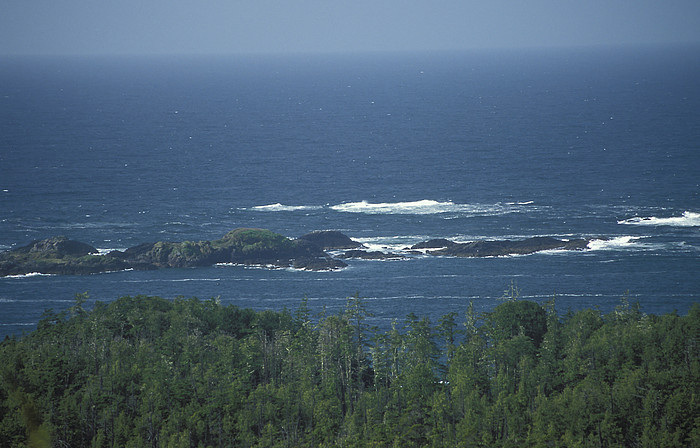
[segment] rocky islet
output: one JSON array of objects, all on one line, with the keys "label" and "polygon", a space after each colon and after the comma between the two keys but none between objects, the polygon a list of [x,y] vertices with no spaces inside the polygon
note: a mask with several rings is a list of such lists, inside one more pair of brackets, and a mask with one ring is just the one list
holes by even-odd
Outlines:
[{"label": "rocky islet", "polygon": [[[0,276],[23,275],[32,273],[78,275],[133,269],[140,270],[199,267],[226,263],[319,271],[340,269],[348,265],[342,259],[388,260],[405,259],[417,254],[453,257],[492,257],[514,255],[525,255],[548,250],[582,250],[588,247],[589,239],[575,239],[567,240],[550,237],[534,237],[521,240],[479,240],[460,244],[447,239],[432,239],[417,244],[398,252],[370,251],[360,243],[335,230],[314,231],[293,240],[269,230],[241,228],[233,230],[217,240],[144,243],[122,251],[112,251],[104,255],[99,255],[96,247],[62,236],[34,241],[28,245],[0,253]],[[326,251],[334,251],[334,257]]]}]

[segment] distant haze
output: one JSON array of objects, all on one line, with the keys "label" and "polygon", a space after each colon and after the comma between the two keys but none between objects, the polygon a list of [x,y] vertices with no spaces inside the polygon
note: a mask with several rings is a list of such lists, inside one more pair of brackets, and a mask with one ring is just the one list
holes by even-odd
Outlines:
[{"label": "distant haze", "polygon": [[17,54],[212,54],[456,50],[478,48],[502,48],[694,43],[700,42],[700,1],[696,0],[407,0],[167,0],[129,0],[113,1],[91,0],[4,0],[0,17],[0,55]]}]

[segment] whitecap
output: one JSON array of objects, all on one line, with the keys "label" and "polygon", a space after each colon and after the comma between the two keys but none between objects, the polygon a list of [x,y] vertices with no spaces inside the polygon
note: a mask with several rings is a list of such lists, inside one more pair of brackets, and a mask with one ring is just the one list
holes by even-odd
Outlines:
[{"label": "whitecap", "polygon": [[185,282],[202,281],[202,282],[206,281],[213,282],[218,282],[222,280],[219,278],[184,278],[182,279],[175,279],[170,281],[175,282]]},{"label": "whitecap", "polygon": [[274,204],[255,206],[250,208],[251,210],[273,212],[287,212],[292,211],[313,210],[317,210],[323,208],[322,206],[302,205],[286,205],[279,203],[274,203]]},{"label": "whitecap", "polygon": [[344,203],[332,206],[331,209],[341,212],[375,214],[430,214],[450,212],[455,212],[455,205],[452,201],[444,202],[440,202],[432,200],[420,200],[411,202],[379,203],[372,203],[365,201]]},{"label": "whitecap", "polygon": [[449,201],[438,201],[426,199],[416,201],[385,203],[372,203],[365,201],[343,203],[329,207],[336,211],[350,213],[381,214],[397,214],[401,215],[405,214],[422,215],[454,213],[474,215],[495,215],[513,212],[518,210],[511,205],[503,204],[460,204]]},{"label": "whitecap", "polygon": [[373,214],[423,215],[440,214],[447,214],[446,219],[454,219],[465,216],[499,215],[522,211],[524,205],[531,205],[534,201],[529,201],[517,203],[477,204],[461,204],[450,201],[439,201],[427,199],[415,201],[385,202],[373,203],[365,200],[357,202],[346,202],[334,205],[289,205],[278,203],[242,208],[238,210],[249,210],[267,212],[287,212],[320,210],[328,208],[337,212]]},{"label": "whitecap", "polygon": [[508,202],[505,204],[512,205],[530,205],[534,204],[534,202],[533,200],[529,200],[527,201],[509,202]]},{"label": "whitecap", "polygon": [[682,216],[672,217],[657,217],[653,216],[649,217],[635,217],[624,220],[618,221],[618,224],[633,225],[658,226],[696,227],[700,225],[700,213],[685,211]]}]

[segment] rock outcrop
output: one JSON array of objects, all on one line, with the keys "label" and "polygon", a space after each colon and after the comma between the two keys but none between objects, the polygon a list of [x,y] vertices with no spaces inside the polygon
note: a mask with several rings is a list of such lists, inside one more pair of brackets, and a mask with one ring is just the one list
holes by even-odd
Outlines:
[{"label": "rock outcrop", "polygon": [[120,260],[97,255],[97,249],[90,245],[69,239],[63,235],[43,240],[34,241],[28,245],[6,252],[0,253],[0,276],[17,275],[32,273],[55,274],[86,274],[127,269],[131,266]]},{"label": "rock outcrop", "polygon": [[220,263],[231,263],[247,265],[264,265],[276,267],[292,267],[301,269],[320,270],[338,269],[346,264],[332,258],[320,248],[303,240],[293,240],[268,230],[246,228],[233,230],[220,239],[210,241],[161,242],[144,244],[128,249],[122,253],[111,253],[107,255],[120,258],[137,267],[152,265],[156,268],[209,266]]},{"label": "rock outcrop", "polygon": [[298,240],[307,242],[324,250],[336,250],[355,249],[363,246],[362,244],[353,240],[339,231],[329,230],[324,230],[322,231],[314,231],[298,238]]},{"label": "rock outcrop", "polygon": [[[63,237],[35,241],[26,246],[0,253],[0,276],[20,275],[32,273],[55,274],[87,274],[130,269],[143,270],[166,268],[185,268],[227,263],[285,268],[289,267],[314,271],[339,269],[348,265],[340,259],[390,260],[404,259],[412,255],[427,255],[461,257],[489,257],[513,255],[524,255],[547,250],[584,250],[590,241],[583,239],[562,240],[550,237],[535,237],[517,241],[503,240],[458,243],[445,239],[434,239],[419,243],[398,253],[364,250],[362,244],[337,231],[318,231],[307,234],[297,239],[291,239],[268,230],[243,228],[231,231],[220,239],[208,241],[160,242],[141,244],[122,251],[113,251],[105,255],[97,255],[97,251],[93,246]],[[326,250],[343,251],[334,258],[329,255]]]},{"label": "rock outcrop", "polygon": [[34,272],[48,274],[86,274],[118,270],[133,269],[143,270],[165,268],[181,268],[213,265],[219,263],[228,263],[277,267],[289,267],[312,270],[330,270],[345,267],[345,263],[328,255],[322,248],[303,240],[292,240],[268,230],[256,229],[237,229],[228,233],[221,239],[209,241],[164,242],[146,243],[121,251],[113,251],[103,256],[95,255],[98,251],[92,246],[62,237],[52,238],[33,242],[29,245],[0,254],[0,276],[29,274]]},{"label": "rock outcrop", "polygon": [[513,255],[525,255],[548,250],[584,250],[590,241],[585,239],[562,240],[550,237],[533,237],[522,240],[498,240],[492,241],[482,240],[464,243],[457,243],[447,240],[431,240],[412,246],[411,249],[425,249],[436,248],[426,253],[433,255],[461,257],[489,257]]}]

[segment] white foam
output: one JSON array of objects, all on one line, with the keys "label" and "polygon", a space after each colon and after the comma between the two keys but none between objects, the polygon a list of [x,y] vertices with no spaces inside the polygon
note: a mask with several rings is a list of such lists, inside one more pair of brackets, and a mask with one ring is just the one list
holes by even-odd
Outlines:
[{"label": "white foam", "polygon": [[505,204],[512,205],[530,205],[534,204],[534,202],[533,200],[530,200],[526,201],[508,202]]},{"label": "white foam", "polygon": [[228,263],[217,263],[213,266],[220,267],[239,267],[245,269],[254,269],[275,270],[281,270],[286,268],[278,265],[270,264],[254,264],[236,263],[232,263],[226,262]]},{"label": "white foam", "polygon": [[614,250],[629,249],[636,245],[638,241],[642,237],[628,236],[620,236],[609,239],[595,239],[590,241],[587,246],[589,250]]},{"label": "white foam", "polygon": [[301,211],[304,210],[317,210],[323,208],[322,206],[302,205],[286,205],[279,203],[273,203],[275,204],[264,205],[251,207],[251,210],[261,211],[276,212]]},{"label": "white foam", "polygon": [[[472,216],[497,215],[522,211],[524,206],[531,205],[533,201],[513,203],[479,204],[460,204],[449,201],[438,201],[425,199],[416,201],[373,203],[364,200],[357,202],[347,202],[334,205],[288,205],[280,203],[254,206],[249,208],[241,208],[241,210],[250,210],[268,212],[283,212],[306,211],[329,209],[339,212],[373,214],[396,214],[403,215],[412,214],[419,215],[442,214],[457,214],[457,216],[446,215],[446,219],[452,219],[466,215]],[[529,211],[533,207],[528,207]]]},{"label": "white foam", "polygon": [[458,204],[451,201],[438,201],[425,199],[425,200],[406,202],[382,203],[371,203],[366,201],[343,203],[329,207],[335,211],[351,213],[380,214],[409,214],[422,215],[452,213],[479,215],[501,214],[515,211],[512,205],[496,204]]},{"label": "white foam", "polygon": [[398,236],[381,236],[375,237],[353,238],[353,240],[360,242],[367,250],[374,251],[382,251],[399,252],[420,242],[430,239],[430,237],[422,235],[402,235]]},{"label": "white foam", "polygon": [[388,203],[370,203],[365,201],[345,203],[332,206],[331,208],[336,211],[354,213],[381,214],[430,214],[451,211],[454,206],[453,202],[441,202],[430,200],[419,200],[421,201]]},{"label": "white foam", "polygon": [[100,272],[97,272],[91,275],[107,274],[123,272],[130,272],[136,270],[133,268],[125,268],[127,269],[116,270],[112,270]]},{"label": "white foam", "polygon": [[36,272],[32,272],[32,273],[13,275],[8,275],[3,278],[28,278],[40,276],[52,276],[55,274],[47,274]]},{"label": "white foam", "polygon": [[175,279],[171,281],[176,282],[188,282],[199,281],[203,282],[207,281],[212,282],[218,282],[222,280],[219,278],[184,278],[182,279]]},{"label": "white foam", "polygon": [[97,254],[95,255],[102,256],[106,255],[116,250],[117,251],[122,251],[122,252],[126,250],[126,248],[121,248],[117,249],[111,248],[97,248]]},{"label": "white foam", "polygon": [[635,217],[624,220],[618,221],[618,224],[633,225],[658,226],[696,227],[700,225],[700,213],[686,211],[679,217]]}]

